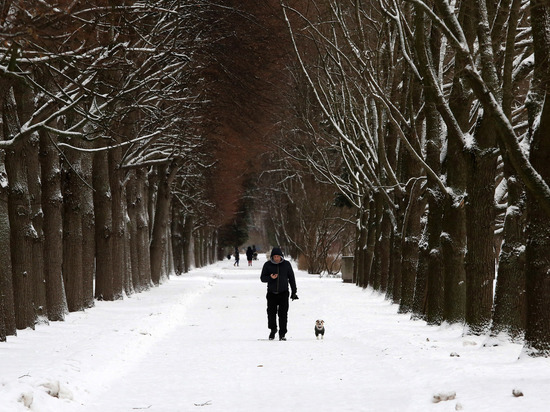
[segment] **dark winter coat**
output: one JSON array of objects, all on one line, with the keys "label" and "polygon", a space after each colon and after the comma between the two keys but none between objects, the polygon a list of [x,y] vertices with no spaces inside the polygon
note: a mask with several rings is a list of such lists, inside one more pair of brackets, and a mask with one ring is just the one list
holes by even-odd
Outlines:
[{"label": "dark winter coat", "polygon": [[[267,283],[268,292],[274,293],[289,292],[289,283],[293,294],[297,294],[297,290],[295,276],[290,262],[283,259],[278,265],[272,260],[267,261],[263,266],[260,279],[263,283]],[[276,279],[272,279],[270,275],[277,272],[278,276]]]},{"label": "dark winter coat", "polygon": [[246,252],[247,260],[249,261],[253,260],[253,251],[249,246]]}]

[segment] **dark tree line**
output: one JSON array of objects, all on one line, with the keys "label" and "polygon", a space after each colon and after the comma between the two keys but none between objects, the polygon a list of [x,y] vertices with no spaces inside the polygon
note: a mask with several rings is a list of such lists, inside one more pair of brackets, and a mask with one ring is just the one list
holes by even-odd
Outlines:
[{"label": "dark tree line", "polygon": [[401,311],[434,324],[464,322],[465,333],[498,335],[502,332],[515,339],[524,339],[526,353],[547,356],[550,350],[548,253],[549,175],[547,139],[548,41],[547,3],[517,0],[497,4],[476,0],[451,3],[445,0],[375,1],[297,0],[281,2],[297,59],[296,86],[306,84],[308,89],[301,98],[305,102],[285,127],[290,138],[289,153],[322,181],[330,184],[356,210],[355,281],[361,287],[371,286],[399,305]]},{"label": "dark tree line", "polygon": [[[264,110],[243,89],[254,95],[267,94],[265,76],[258,73],[261,65],[252,49],[263,49],[261,43],[251,44],[252,34],[244,45],[231,38],[234,33],[246,34],[251,23],[261,28],[256,32],[269,33],[259,22],[267,11],[251,4],[218,4],[192,0],[122,1],[76,1],[4,1],[0,10],[0,116],[0,241],[4,252],[0,261],[0,339],[41,322],[64,320],[66,313],[93,307],[95,299],[114,300],[159,285],[167,276],[211,263],[217,258],[219,228],[234,216],[234,205],[241,194],[240,176],[250,168],[230,149],[252,133],[245,123],[254,120],[265,127]],[[237,61],[244,65],[254,60],[257,64],[245,73],[231,65]],[[216,161],[223,152],[231,153],[229,163]],[[238,175],[234,181],[223,180],[232,170]],[[240,121],[234,115],[246,108]],[[224,193],[226,184],[234,190]]]},{"label": "dark tree line", "polygon": [[433,324],[464,323],[466,332],[523,339],[527,354],[548,356],[550,345],[548,214],[550,210],[548,127],[548,6],[541,2],[513,0],[496,5],[479,0],[467,0],[452,4],[445,0],[370,1],[302,0],[277,2],[119,1],[80,2],[6,1],[0,9],[0,244],[5,252],[0,259],[0,340],[40,321],[63,320],[67,312],[92,307],[95,299],[113,300],[160,284],[168,275],[211,263],[223,249],[221,228],[248,224],[247,214],[259,209],[266,211],[272,242],[286,245],[291,255],[305,260],[309,272],[330,271],[330,258],[354,249],[354,280],[360,287],[374,287],[399,305],[400,311]]}]

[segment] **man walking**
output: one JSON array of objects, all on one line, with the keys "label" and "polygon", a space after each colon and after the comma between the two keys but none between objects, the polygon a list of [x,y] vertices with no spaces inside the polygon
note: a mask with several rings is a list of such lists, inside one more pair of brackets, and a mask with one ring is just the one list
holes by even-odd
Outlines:
[{"label": "man walking", "polygon": [[290,298],[293,300],[298,299],[295,277],[292,267],[289,261],[284,260],[283,254],[280,248],[274,247],[271,252],[270,259],[264,264],[261,274],[261,281],[267,284],[267,305],[268,327],[271,331],[269,336],[269,340],[273,340],[277,331],[277,313],[279,320],[279,340],[286,340],[287,326],[287,318],[289,306],[289,283],[291,290]]}]

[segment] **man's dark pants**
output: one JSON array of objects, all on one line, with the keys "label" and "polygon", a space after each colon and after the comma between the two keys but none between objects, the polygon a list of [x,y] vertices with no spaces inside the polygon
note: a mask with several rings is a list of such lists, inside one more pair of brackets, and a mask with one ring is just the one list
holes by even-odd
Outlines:
[{"label": "man's dark pants", "polygon": [[268,292],[266,296],[267,302],[268,328],[273,331],[277,331],[277,313],[279,318],[279,334],[283,336],[287,333],[287,318],[289,306],[289,291],[285,292],[275,293]]}]

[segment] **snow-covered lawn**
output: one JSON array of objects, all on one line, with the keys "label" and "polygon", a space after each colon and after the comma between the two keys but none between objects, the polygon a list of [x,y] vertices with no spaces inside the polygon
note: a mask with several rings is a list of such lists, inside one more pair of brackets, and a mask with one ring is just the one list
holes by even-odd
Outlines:
[{"label": "snow-covered lawn", "polygon": [[[345,411],[544,411],[550,406],[550,359],[521,358],[521,346],[507,343],[494,347],[483,347],[484,337],[463,337],[459,326],[432,327],[403,315],[379,294],[344,283],[339,279],[321,278],[296,270],[299,300],[290,303],[288,341],[267,341],[265,285],[258,280],[262,262],[256,260],[251,268],[243,260],[240,267],[233,267],[233,261],[226,260],[179,277],[173,276],[161,286],[116,302],[99,302],[90,310],[70,314],[65,321],[37,326],[36,331],[26,330],[0,344],[0,412],[35,411],[43,412],[104,411]],[[315,340],[314,323],[317,318],[325,319],[325,340]],[[521,392],[524,396],[514,396],[512,391]]]}]

